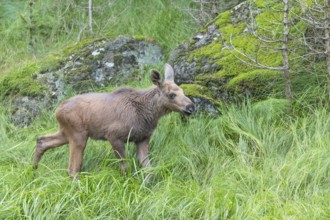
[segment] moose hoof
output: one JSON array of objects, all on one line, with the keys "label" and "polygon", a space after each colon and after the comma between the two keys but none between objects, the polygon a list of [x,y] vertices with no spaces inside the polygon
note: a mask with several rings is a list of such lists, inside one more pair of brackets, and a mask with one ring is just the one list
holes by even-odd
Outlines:
[{"label": "moose hoof", "polygon": [[79,172],[75,171],[67,170],[67,173],[70,178],[74,180],[79,180],[80,178]]},{"label": "moose hoof", "polygon": [[38,169],[38,164],[36,163],[35,162],[32,166],[32,167],[34,170]]}]

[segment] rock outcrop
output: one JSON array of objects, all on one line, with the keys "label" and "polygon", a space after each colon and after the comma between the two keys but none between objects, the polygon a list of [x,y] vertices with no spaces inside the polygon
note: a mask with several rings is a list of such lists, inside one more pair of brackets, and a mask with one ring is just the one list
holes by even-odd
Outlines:
[{"label": "rock outcrop", "polygon": [[[173,51],[170,57],[170,61],[177,75],[178,82],[188,91],[188,95],[194,97],[199,107],[208,111],[212,111],[216,110],[218,105],[225,102],[232,102],[244,96],[248,95],[259,100],[265,97],[275,88],[281,90],[282,77],[279,71],[264,70],[245,64],[235,57],[232,49],[231,51],[231,42],[241,51],[246,51],[253,50],[254,46],[248,32],[248,27],[246,23],[249,17],[249,2],[243,2],[235,7],[230,11],[222,13],[206,25],[206,27],[189,40],[178,47]],[[271,59],[270,65],[279,65],[281,62],[279,53]]]},{"label": "rock outcrop", "polygon": [[144,68],[148,66],[158,66],[164,62],[164,53],[158,44],[154,41],[142,38],[137,39],[126,37],[119,37],[115,39],[110,39],[104,38],[80,43],[64,50],[60,56],[51,55],[38,63],[31,64],[5,78],[1,81],[2,87],[0,90],[1,94],[1,99],[3,103],[10,103],[13,122],[17,125],[25,125],[29,123],[44,110],[52,109],[58,101],[62,99],[71,91],[78,93],[99,90],[108,86],[118,86],[126,83],[126,82],[140,79],[144,73]]}]

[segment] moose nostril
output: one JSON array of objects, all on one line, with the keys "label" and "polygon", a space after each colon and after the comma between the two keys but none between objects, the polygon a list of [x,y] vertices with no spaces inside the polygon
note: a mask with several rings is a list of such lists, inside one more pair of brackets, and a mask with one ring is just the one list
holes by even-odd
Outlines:
[{"label": "moose nostril", "polygon": [[187,111],[189,111],[191,113],[195,111],[195,106],[193,104],[189,104],[191,105],[186,106]]}]

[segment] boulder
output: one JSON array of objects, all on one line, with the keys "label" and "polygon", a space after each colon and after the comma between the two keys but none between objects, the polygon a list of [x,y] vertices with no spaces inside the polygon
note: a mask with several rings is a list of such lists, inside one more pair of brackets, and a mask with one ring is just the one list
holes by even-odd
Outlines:
[{"label": "boulder", "polygon": [[100,40],[87,45],[72,52],[71,53],[67,62],[63,69],[66,83],[71,85],[76,90],[80,92],[88,91],[87,87],[103,87],[109,85],[120,85],[137,77],[140,73],[143,66],[152,65],[157,65],[161,63],[164,57],[164,55],[159,45],[152,41],[140,40],[127,37],[120,37],[112,41]]},{"label": "boulder", "polygon": [[30,64],[10,74],[0,81],[1,85],[0,92],[0,101],[5,104],[10,103],[13,122],[17,125],[23,126],[28,124],[44,110],[48,110],[52,108],[69,93],[81,93],[100,90],[108,86],[117,86],[133,80],[140,79],[145,72],[143,69],[148,66],[158,66],[164,62],[164,53],[158,44],[152,40],[140,38],[119,37],[115,39],[105,38],[81,42],[64,50],[62,54],[58,55],[52,55],[38,62]]},{"label": "boulder", "polygon": [[[254,99],[260,100],[266,97],[275,90],[281,91],[283,83],[281,72],[269,70],[260,69],[242,62],[235,56],[231,44],[234,44],[236,48],[244,52],[256,50],[253,43],[256,39],[249,33],[248,25],[246,23],[249,18],[249,2],[243,2],[232,9],[232,10],[221,13],[188,41],[178,46],[170,55],[170,63],[173,67],[176,74],[177,83],[184,85],[188,95],[196,100],[198,108],[213,112],[223,103],[234,102],[248,95]],[[281,64],[281,54],[277,53],[271,57],[261,55],[260,59],[271,66],[277,66]]]}]

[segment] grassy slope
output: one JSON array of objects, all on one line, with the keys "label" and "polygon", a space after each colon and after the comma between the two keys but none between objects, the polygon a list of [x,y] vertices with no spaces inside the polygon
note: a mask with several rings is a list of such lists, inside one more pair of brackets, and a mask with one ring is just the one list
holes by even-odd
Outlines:
[{"label": "grassy slope", "polygon": [[[65,172],[68,159],[68,147],[63,147],[46,153],[38,171],[31,170],[31,162],[36,136],[55,131],[55,122],[47,113],[30,128],[6,132],[2,132],[10,127],[5,112],[1,111],[1,126],[0,185],[0,218],[57,219],[102,219],[107,218],[120,219],[195,219],[199,218],[214,219],[253,219],[258,218],[291,219],[322,219],[330,216],[329,150],[330,140],[329,133],[330,127],[329,112],[318,109],[307,115],[294,119],[287,117],[281,112],[281,108],[272,111],[269,107],[271,103],[267,102],[252,108],[250,104],[227,110],[220,118],[209,118],[201,115],[183,122],[177,115],[173,114],[163,119],[153,137],[152,150],[154,181],[148,185],[143,182],[144,173],[137,168],[133,146],[128,146],[128,154],[132,170],[125,176],[121,175],[118,162],[114,157],[109,144],[105,142],[89,141],[84,158],[83,175],[80,181],[73,181],[67,177]],[[278,102],[275,106],[281,106]]]}]

